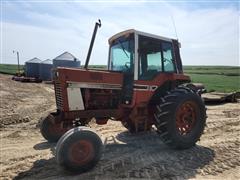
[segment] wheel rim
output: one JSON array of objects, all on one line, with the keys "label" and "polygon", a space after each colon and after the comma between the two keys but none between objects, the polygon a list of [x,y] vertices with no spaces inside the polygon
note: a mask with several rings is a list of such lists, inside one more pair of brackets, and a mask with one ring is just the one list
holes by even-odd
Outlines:
[{"label": "wheel rim", "polygon": [[49,124],[48,131],[51,133],[49,134],[58,135],[64,134],[63,133],[67,130],[61,126],[61,123],[55,123],[49,122],[50,126]]},{"label": "wheel rim", "polygon": [[92,159],[93,159],[94,155],[94,149],[92,143],[91,143],[88,141],[84,140],[80,140],[80,141],[74,143],[70,146],[69,151],[69,155],[70,161],[75,163],[79,165],[83,165],[88,162]]},{"label": "wheel rim", "polygon": [[195,102],[191,101],[187,101],[180,105],[180,106],[177,111],[176,118],[176,127],[178,131],[179,134],[184,136],[185,135],[189,134],[191,132],[195,125],[197,120],[197,106]]}]

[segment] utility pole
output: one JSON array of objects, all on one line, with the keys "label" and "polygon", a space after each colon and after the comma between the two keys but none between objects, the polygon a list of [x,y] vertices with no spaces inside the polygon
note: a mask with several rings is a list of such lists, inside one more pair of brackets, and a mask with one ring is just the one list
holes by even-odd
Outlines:
[{"label": "utility pole", "polygon": [[19,58],[19,52],[18,51],[14,51],[13,49],[13,53],[17,52],[15,53],[17,53],[17,57],[18,67],[18,73],[16,74],[20,75],[20,71]]}]

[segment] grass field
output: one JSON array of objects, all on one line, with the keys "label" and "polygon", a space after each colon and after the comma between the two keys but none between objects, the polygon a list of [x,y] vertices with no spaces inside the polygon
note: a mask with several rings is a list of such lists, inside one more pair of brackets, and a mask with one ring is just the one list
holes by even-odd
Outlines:
[{"label": "grass field", "polygon": [[193,82],[197,82],[202,83],[204,84],[208,92],[211,91],[225,92],[229,92],[240,91],[240,67],[217,66],[216,66],[185,66],[184,68],[184,72],[190,76]]},{"label": "grass field", "polygon": [[214,91],[223,92],[227,92],[240,91],[240,76],[230,76],[210,74],[189,74],[193,82],[196,82],[204,84],[208,92]]},{"label": "grass field", "polygon": [[[193,82],[203,83],[207,89],[207,91],[229,92],[240,91],[240,67],[222,66],[184,66],[184,72],[191,77],[191,78]],[[15,74],[17,71],[17,65],[12,65],[0,64],[0,73],[11,74]],[[100,69],[104,69],[107,67],[104,65],[92,65],[88,68]],[[23,69],[23,67],[21,64],[20,68]]]},{"label": "grass field", "polygon": [[[0,64],[0,73],[13,75],[17,73],[18,71],[18,66],[16,65],[10,64],[12,65],[8,64]],[[20,66],[20,71],[23,71],[23,67],[25,66],[21,65]]]},{"label": "grass field", "polygon": [[189,74],[202,74],[217,75],[234,76],[239,76],[240,74],[240,67],[224,66],[184,66],[184,71]]}]

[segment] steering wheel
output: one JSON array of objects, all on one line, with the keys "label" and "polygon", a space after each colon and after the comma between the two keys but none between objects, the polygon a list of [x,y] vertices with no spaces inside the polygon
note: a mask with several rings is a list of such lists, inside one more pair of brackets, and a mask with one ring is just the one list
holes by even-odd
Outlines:
[{"label": "steering wheel", "polygon": [[[125,66],[129,71],[130,68],[130,64],[131,66],[130,62],[126,62],[125,65]],[[128,66],[128,64],[129,64],[129,65]]]},{"label": "steering wheel", "polygon": [[171,60],[169,59],[163,58],[163,60],[164,62],[173,63],[172,60],[171,58]]}]

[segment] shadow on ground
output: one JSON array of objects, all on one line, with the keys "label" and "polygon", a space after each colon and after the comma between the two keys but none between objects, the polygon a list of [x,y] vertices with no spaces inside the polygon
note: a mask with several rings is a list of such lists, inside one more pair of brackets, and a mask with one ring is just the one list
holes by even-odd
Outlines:
[{"label": "shadow on ground", "polygon": [[46,141],[47,142],[42,142],[35,145],[34,146],[33,148],[36,150],[52,149],[50,150],[54,151],[54,149],[55,145],[56,147],[56,143],[50,143]]},{"label": "shadow on ground", "polygon": [[[49,178],[80,179],[126,179],[124,178],[160,179],[166,178],[169,179],[185,179],[194,178],[199,171],[211,162],[216,155],[212,149],[198,145],[190,149],[184,150],[173,150],[164,145],[159,139],[159,136],[153,132],[143,133],[135,135],[130,134],[127,132],[121,132],[116,137],[112,136],[105,139],[103,155],[100,161],[95,168],[85,173],[77,175],[68,173],[59,168],[54,158],[48,159],[42,159],[35,161],[31,169],[27,171],[19,173],[15,179],[28,179],[32,178],[37,179]],[[49,148],[54,152],[54,144],[50,144],[46,143],[35,144],[34,148],[39,150]]]}]

